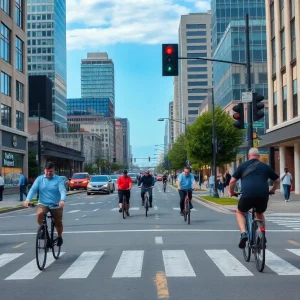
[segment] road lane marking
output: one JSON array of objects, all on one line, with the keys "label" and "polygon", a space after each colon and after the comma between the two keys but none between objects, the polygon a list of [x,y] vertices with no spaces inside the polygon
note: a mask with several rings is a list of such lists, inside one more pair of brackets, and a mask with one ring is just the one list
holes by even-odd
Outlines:
[{"label": "road lane marking", "polygon": [[[179,211],[181,209],[178,207],[173,207],[173,210]],[[198,210],[194,208],[192,209],[190,210],[192,211],[196,211]]]},{"label": "road lane marking", "polygon": [[65,213],[75,213],[81,211],[79,210],[72,210],[67,212]]},{"label": "road lane marking", "polygon": [[155,219],[159,219],[159,217],[157,213],[155,216]]},{"label": "road lane marking", "polygon": [[80,203],[70,203],[71,206],[78,205],[83,205],[87,203],[82,202]]},{"label": "road lane marking", "polygon": [[[33,279],[41,273],[43,271],[40,271],[37,267],[36,263],[36,259],[35,259],[30,262],[14,273],[5,279],[6,280],[24,280]],[[47,260],[45,268],[46,268],[52,264],[55,260],[54,257],[49,255],[47,258]],[[60,256],[61,256],[65,253],[61,251]]]},{"label": "road lane marking", "polygon": [[157,295],[158,299],[169,299],[169,293],[168,289],[167,280],[166,276],[164,272],[158,272],[157,271],[156,276],[154,281],[156,286],[157,291]]},{"label": "road lane marking", "polygon": [[300,256],[300,249],[285,249],[288,251],[298,256]]},{"label": "road lane marking", "polygon": [[83,278],[87,278],[98,262],[104,253],[104,251],[92,251],[90,252],[86,251],[81,254],[76,260],[60,277],[60,279],[66,279]]},{"label": "road lane marking", "polygon": [[158,244],[163,244],[163,240],[162,237],[155,237],[155,243]]},{"label": "road lane marking", "polygon": [[99,210],[99,208],[95,209],[93,211],[95,212]]},{"label": "road lane marking", "polygon": [[226,276],[255,276],[251,272],[232,255],[226,250],[204,250],[207,254],[212,260],[223,274]]},{"label": "road lane marking", "polygon": [[10,253],[8,254],[4,254],[0,255],[0,267],[1,267],[12,261],[17,258],[24,254],[25,253]]},{"label": "road lane marking", "polygon": [[75,219],[77,221],[80,219]]},{"label": "road lane marking", "polygon": [[82,218],[86,217],[86,215],[83,215]]},{"label": "road lane marking", "polygon": [[289,243],[297,246],[300,246],[300,243],[296,241],[292,240],[288,240]]},{"label": "road lane marking", "polygon": [[[141,208],[137,207],[130,207],[130,210],[138,210]],[[110,210],[112,211],[119,211],[119,207],[118,208],[114,208]]]},{"label": "road lane marking", "polygon": [[112,278],[122,278],[141,277],[142,266],[143,262],[144,251],[123,251],[119,261],[112,276]]},{"label": "road lane marking", "polygon": [[21,243],[11,248],[15,248],[13,249],[19,248],[26,244],[28,242],[25,242]]},{"label": "road lane marking", "polygon": [[196,275],[184,250],[163,250],[162,252],[165,269],[165,273],[167,277],[195,277]]},{"label": "road lane marking", "polygon": [[300,275],[300,270],[295,267],[286,261],[276,255],[270,251],[266,249],[266,265],[272,270],[279,275]]}]

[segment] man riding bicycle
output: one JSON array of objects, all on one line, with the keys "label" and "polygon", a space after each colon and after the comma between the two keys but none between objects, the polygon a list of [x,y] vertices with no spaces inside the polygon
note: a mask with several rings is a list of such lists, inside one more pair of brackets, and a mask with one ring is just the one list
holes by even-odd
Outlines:
[{"label": "man riding bicycle", "polygon": [[188,194],[188,196],[190,204],[190,209],[194,208],[193,207],[192,202],[191,204],[192,196],[192,192],[193,188],[195,191],[196,187],[196,182],[193,174],[191,173],[190,172],[190,168],[186,167],[185,166],[184,171],[184,172],[179,175],[178,178],[178,189],[180,197],[180,215],[183,215],[184,203],[186,195]]},{"label": "man riding bicycle", "polygon": [[[256,218],[262,220],[265,227],[264,211],[266,211],[269,198],[269,195],[274,194],[280,183],[279,177],[269,165],[259,161],[259,152],[257,148],[250,148],[248,155],[249,160],[240,164],[232,176],[229,186],[229,196],[238,196],[234,191],[235,185],[238,180],[241,179],[241,195],[236,212],[237,223],[241,232],[241,236],[239,244],[239,248],[245,248],[248,238],[246,230],[246,222],[245,213],[254,207],[256,211]],[[269,190],[268,180],[270,179],[274,181],[273,187]]]},{"label": "man riding bicycle", "polygon": [[62,177],[58,176],[54,173],[54,162],[47,162],[45,166],[44,174],[37,177],[32,186],[30,190],[24,203],[24,207],[28,207],[30,202],[36,193],[38,192],[39,196],[37,208],[37,221],[40,226],[43,222],[43,215],[50,212],[54,220],[58,236],[57,242],[57,246],[61,246],[63,243],[62,235],[63,231],[63,225],[62,221],[63,213],[63,208],[65,203],[66,195],[66,190],[64,185],[64,181]]},{"label": "man riding bicycle", "polygon": [[168,178],[166,174],[164,174],[162,180],[163,184],[166,183],[167,183]]},{"label": "man riding bicycle", "polygon": [[138,183],[138,185],[140,188],[142,184],[141,194],[142,202],[142,206],[144,206],[144,198],[146,190],[147,188],[148,190],[150,207],[151,209],[152,205],[152,189],[154,186],[154,177],[151,175],[149,170],[145,171],[143,176],[140,179]]},{"label": "man riding bicycle", "polygon": [[125,170],[123,172],[123,175],[118,178],[117,183],[118,188],[119,204],[119,211],[121,214],[122,210],[123,197],[125,194],[126,200],[126,209],[125,207],[126,215],[129,216],[130,216],[129,210],[130,204],[129,199],[130,201],[130,191],[132,187],[132,181],[131,177],[127,175],[129,171]]}]

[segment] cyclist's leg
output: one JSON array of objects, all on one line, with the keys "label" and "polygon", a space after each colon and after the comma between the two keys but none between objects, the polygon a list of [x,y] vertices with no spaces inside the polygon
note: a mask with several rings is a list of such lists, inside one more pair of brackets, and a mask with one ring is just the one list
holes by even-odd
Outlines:
[{"label": "cyclist's leg", "polygon": [[55,222],[55,226],[57,231],[58,237],[61,237],[63,232],[63,224],[62,220],[63,216],[63,208],[58,208],[56,209],[50,209],[50,212]]},{"label": "cyclist's leg", "polygon": [[130,191],[128,190],[129,191],[125,191],[126,199],[126,210],[128,213],[130,206]]},{"label": "cyclist's leg", "polygon": [[265,228],[265,221],[264,212],[266,211],[268,203],[268,197],[260,197],[256,199],[255,207],[256,211],[256,218],[263,221],[263,225]]},{"label": "cyclist's leg", "polygon": [[37,207],[37,221],[39,225],[42,225],[43,221],[43,215],[48,213],[49,212],[49,208],[40,204],[38,204]]},{"label": "cyclist's leg", "polygon": [[191,199],[192,201],[192,190],[190,190],[192,189],[188,190],[188,196],[190,204],[190,209],[194,208],[193,207]]},{"label": "cyclist's leg", "polygon": [[186,194],[187,193],[183,190],[179,190],[180,202],[180,213],[182,213],[184,208],[184,202]]},{"label": "cyclist's leg", "polygon": [[145,190],[142,188],[141,192],[142,204],[143,206],[144,204],[144,202]]},{"label": "cyclist's leg", "polygon": [[148,189],[149,199],[150,207],[152,207],[152,189]]},{"label": "cyclist's leg", "polygon": [[240,230],[241,234],[239,245],[239,248],[245,248],[248,237],[246,227],[246,220],[245,213],[249,211],[253,206],[253,199],[249,198],[243,198],[241,197],[238,204],[238,209],[237,207],[236,213],[237,223]]},{"label": "cyclist's leg", "polygon": [[118,191],[119,201],[119,212],[122,212],[122,208],[123,198],[123,191],[121,190]]}]

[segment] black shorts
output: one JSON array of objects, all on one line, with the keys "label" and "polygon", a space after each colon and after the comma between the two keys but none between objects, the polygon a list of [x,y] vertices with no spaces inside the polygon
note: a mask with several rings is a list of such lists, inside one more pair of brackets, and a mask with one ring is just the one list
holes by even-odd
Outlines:
[{"label": "black shorts", "polygon": [[127,196],[126,197],[126,203],[129,204],[130,194],[130,190],[120,190],[118,191],[119,199],[119,203],[123,203],[123,195]]},{"label": "black shorts", "polygon": [[255,208],[257,213],[263,213],[266,211],[269,198],[270,197],[241,197],[238,203],[238,210],[242,212],[246,212],[253,208],[254,207]]}]

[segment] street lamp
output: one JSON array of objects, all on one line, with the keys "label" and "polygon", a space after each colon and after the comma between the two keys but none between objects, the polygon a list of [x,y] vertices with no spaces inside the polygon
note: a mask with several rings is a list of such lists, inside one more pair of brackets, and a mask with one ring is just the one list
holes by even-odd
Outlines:
[{"label": "street lamp", "polygon": [[156,121],[162,121],[167,120],[180,123],[185,125],[185,136],[186,134],[186,130],[187,126],[186,121],[186,117],[184,120],[184,122],[183,122],[179,120],[168,118],[160,118]]}]

